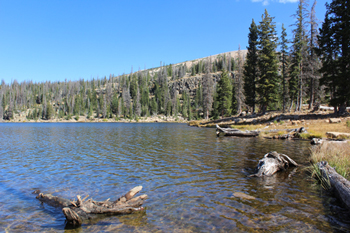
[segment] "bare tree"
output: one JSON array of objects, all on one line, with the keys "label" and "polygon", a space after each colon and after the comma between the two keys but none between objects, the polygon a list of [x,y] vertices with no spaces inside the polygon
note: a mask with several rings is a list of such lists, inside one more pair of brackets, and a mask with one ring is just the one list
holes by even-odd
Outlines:
[{"label": "bare tree", "polygon": [[103,102],[102,117],[105,118],[106,118],[107,114],[107,106],[106,99],[106,95],[104,95],[103,98]]},{"label": "bare tree", "polygon": [[203,97],[203,105],[204,115],[205,119],[209,119],[210,111],[212,110],[213,96],[213,86],[214,84],[213,79],[210,73],[211,62],[207,59],[206,64],[206,74],[204,75],[202,79]]},{"label": "bare tree", "polygon": [[243,71],[244,57],[243,57],[241,52],[240,45],[239,46],[237,60],[237,67],[236,74],[234,78],[234,84],[235,92],[236,96],[235,96],[237,103],[237,114],[241,114],[242,110],[242,107],[244,103],[245,98],[244,93],[243,87],[244,87],[243,75]]},{"label": "bare tree", "polygon": [[138,118],[141,114],[141,108],[140,97],[140,93],[139,86],[137,86],[137,91],[136,98],[135,102],[136,101],[135,105],[135,109],[134,111],[137,117],[138,115]]}]

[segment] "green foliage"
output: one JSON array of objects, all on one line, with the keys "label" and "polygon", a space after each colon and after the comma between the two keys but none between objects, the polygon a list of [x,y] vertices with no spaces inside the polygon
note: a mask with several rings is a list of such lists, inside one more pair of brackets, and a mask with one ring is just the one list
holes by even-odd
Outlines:
[{"label": "green foliage", "polygon": [[280,45],[281,47],[281,53],[280,60],[282,67],[282,73],[281,71],[282,79],[282,99],[283,101],[282,106],[283,112],[285,112],[286,104],[287,92],[286,81],[288,77],[287,78],[288,60],[288,43],[286,30],[284,26],[284,24],[282,24],[282,29]]},{"label": "green foliage", "polygon": [[113,96],[113,98],[110,105],[110,109],[113,114],[117,114],[118,112],[118,106],[119,102],[118,95],[116,92]]},{"label": "green foliage", "polygon": [[48,120],[52,118],[54,114],[54,111],[52,106],[49,102],[47,105],[46,112],[46,119]]},{"label": "green foliage", "polygon": [[339,106],[341,111],[345,111],[345,106],[350,105],[350,45],[349,47],[350,41],[350,11],[349,2],[346,0],[333,0],[330,4],[326,4],[327,9],[325,19],[321,29],[318,38],[319,49],[316,50],[322,62],[321,72],[323,73],[323,77],[320,83],[327,85],[332,97],[329,103],[333,106]]},{"label": "green foliage", "polygon": [[275,23],[272,22],[273,18],[269,16],[269,15],[266,9],[258,28],[259,30],[259,57],[258,64],[260,73],[260,77],[258,81],[257,91],[258,95],[258,101],[260,105],[262,113],[266,111],[269,104],[276,103],[278,98],[278,63],[276,53],[277,42],[277,38],[275,28]]},{"label": "green foliage", "polygon": [[244,75],[244,86],[245,102],[248,106],[252,108],[252,112],[254,113],[255,111],[256,97],[256,83],[258,76],[258,49],[257,47],[259,42],[258,39],[258,28],[254,21],[253,19],[249,29],[248,42],[248,48],[247,46],[248,51],[246,60],[243,73]]},{"label": "green foliage", "polygon": [[232,86],[231,81],[229,78],[226,70],[225,69],[222,73],[220,80],[218,83],[217,96],[216,96],[218,103],[217,109],[220,115],[223,116],[229,116],[231,115],[232,107],[231,109],[232,103]]},{"label": "green foliage", "polygon": [[349,129],[350,127],[350,121],[348,119],[346,122],[346,125]]}]

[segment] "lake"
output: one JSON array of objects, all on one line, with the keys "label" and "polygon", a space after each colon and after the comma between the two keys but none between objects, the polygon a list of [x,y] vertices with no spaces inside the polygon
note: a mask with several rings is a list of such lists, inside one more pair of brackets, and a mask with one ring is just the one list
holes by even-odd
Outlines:
[{"label": "lake", "polygon": [[[292,168],[271,177],[260,178],[250,177],[259,161],[268,151],[275,151],[286,154],[302,165],[308,165],[309,141],[273,140],[254,138],[216,137],[214,128],[194,128],[183,124],[163,123],[5,123],[0,125],[0,231],[17,232],[255,232],[289,232],[293,231],[312,232],[347,232],[350,228],[350,214],[335,198],[324,191],[306,173],[304,167]],[[87,195],[95,200],[116,199],[137,185],[142,185],[143,189],[139,194],[146,194],[150,197],[144,203],[145,210],[131,215],[112,216],[101,218],[91,223],[86,223],[76,229],[66,229],[64,217],[61,210],[39,202],[32,193],[36,189],[69,199]],[[234,193],[243,193],[255,198],[249,199],[234,196]]]}]

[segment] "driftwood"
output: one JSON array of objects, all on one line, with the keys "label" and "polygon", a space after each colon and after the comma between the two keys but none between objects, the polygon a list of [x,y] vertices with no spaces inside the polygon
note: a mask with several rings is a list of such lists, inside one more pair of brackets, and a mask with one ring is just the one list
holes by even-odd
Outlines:
[{"label": "driftwood", "polygon": [[38,190],[34,192],[38,194],[36,198],[43,202],[55,207],[61,207],[64,215],[65,215],[68,224],[74,226],[80,226],[84,221],[89,220],[96,218],[102,214],[110,215],[129,214],[138,211],[143,210],[142,204],[147,197],[145,194],[137,197],[133,197],[142,189],[142,186],[137,186],[121,197],[115,201],[109,201],[109,198],[105,201],[98,202],[91,199],[84,201],[88,196],[83,199],[77,194],[77,201],[73,201],[63,198],[51,195],[52,194],[43,194]]},{"label": "driftwood", "polygon": [[216,126],[216,133],[218,137],[221,132],[224,133],[224,136],[230,136],[247,137],[254,137],[258,136],[260,132],[258,131],[241,131],[237,129],[226,128],[222,128],[217,125]]},{"label": "driftwood", "polygon": [[280,154],[275,151],[265,154],[263,159],[259,160],[259,162],[256,168],[256,173],[249,176],[255,176],[259,177],[264,176],[270,176],[274,174],[278,171],[287,169],[290,166],[298,166],[298,164],[293,160],[291,158],[284,154]]},{"label": "driftwood", "polygon": [[325,179],[330,181],[330,184],[332,188],[334,188],[337,193],[341,199],[346,205],[349,209],[350,207],[350,181],[346,179],[342,176],[337,173],[334,168],[332,168],[326,161],[322,161],[318,163],[317,164],[322,174],[322,175]]}]

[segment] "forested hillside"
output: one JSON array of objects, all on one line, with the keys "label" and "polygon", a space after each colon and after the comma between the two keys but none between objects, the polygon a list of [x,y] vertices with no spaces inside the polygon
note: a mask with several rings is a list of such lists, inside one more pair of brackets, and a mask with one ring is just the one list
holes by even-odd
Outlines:
[{"label": "forested hillside", "polygon": [[345,0],[334,0],[326,6],[327,10],[325,18],[320,29],[315,14],[316,0],[310,7],[305,0],[300,0],[294,16],[295,22],[292,26],[292,35],[288,37],[286,29],[282,23],[281,34],[277,36],[275,19],[265,10],[258,24],[253,19],[249,29],[247,50],[240,50],[176,64],[164,64],[159,67],[116,76],[75,81],[34,83],[30,81],[19,83],[15,80],[10,83],[2,82],[0,88],[0,119],[11,120],[17,114],[25,115],[27,120],[73,119],[78,120],[82,115],[86,119],[136,119],[157,115],[191,120],[203,118],[207,119],[240,114],[243,110],[252,113],[259,112],[263,113],[269,110],[294,111],[301,111],[304,104],[308,104],[310,110],[322,103],[333,106],[337,114],[342,114],[350,103],[350,2]]},{"label": "forested hillside", "polygon": [[212,100],[213,89],[223,70],[228,71],[233,76],[238,55],[243,56],[244,52],[229,52],[193,61],[176,64],[163,65],[156,68],[134,72],[117,76],[112,75],[108,77],[75,81],[34,83],[30,81],[19,83],[15,80],[8,84],[2,81],[0,92],[0,117],[6,120],[10,120],[17,114],[26,114],[26,120],[74,119],[78,120],[82,115],[90,119],[97,118],[136,119],[153,115],[182,116],[187,119],[193,119],[203,116],[203,97],[208,96],[208,90]]}]

